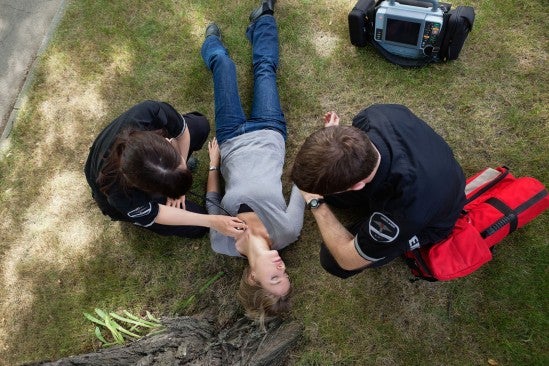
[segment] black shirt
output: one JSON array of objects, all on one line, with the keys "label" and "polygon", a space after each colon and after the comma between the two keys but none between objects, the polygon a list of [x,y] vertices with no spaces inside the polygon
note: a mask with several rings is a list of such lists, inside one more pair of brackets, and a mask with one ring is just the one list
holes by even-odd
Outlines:
[{"label": "black shirt", "polygon": [[167,103],[154,101],[144,101],[134,106],[110,123],[99,135],[91,147],[85,168],[85,173],[93,195],[104,214],[110,215],[113,219],[128,221],[141,226],[149,226],[153,224],[159,209],[158,203],[165,199],[161,197],[151,197],[148,193],[135,189],[129,189],[125,190],[116,185],[110,188],[108,196],[106,196],[100,191],[96,181],[103,166],[104,159],[110,153],[110,149],[120,132],[127,127],[136,130],[150,131],[162,129],[168,138],[175,138],[184,132],[186,124],[183,116]]},{"label": "black shirt", "polygon": [[465,177],[449,146],[434,130],[405,107],[400,105],[374,105],[360,112],[353,120],[353,126],[365,131],[381,155],[381,162],[373,180],[360,191],[345,192],[333,196],[357,202],[368,210],[368,216],[352,230],[355,234],[355,248],[362,257],[373,262],[372,266],[377,266],[387,263],[410,249],[435,243],[447,237],[453,228],[465,202]]}]

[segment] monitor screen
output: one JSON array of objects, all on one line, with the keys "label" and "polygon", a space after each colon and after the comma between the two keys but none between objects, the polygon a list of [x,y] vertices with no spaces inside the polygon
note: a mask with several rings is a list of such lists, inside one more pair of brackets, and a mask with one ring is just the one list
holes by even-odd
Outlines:
[{"label": "monitor screen", "polygon": [[418,44],[418,40],[419,32],[421,27],[421,23],[399,20],[397,19],[387,18],[385,40],[394,42],[406,44],[414,46]]}]

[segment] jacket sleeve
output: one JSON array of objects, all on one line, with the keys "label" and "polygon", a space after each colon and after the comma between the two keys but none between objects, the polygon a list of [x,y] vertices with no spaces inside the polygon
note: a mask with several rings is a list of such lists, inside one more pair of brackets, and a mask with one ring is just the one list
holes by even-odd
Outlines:
[{"label": "jacket sleeve", "polygon": [[226,213],[220,208],[221,206],[221,194],[218,192],[207,192],[206,195],[206,209],[209,215],[225,215]]},{"label": "jacket sleeve", "polygon": [[379,212],[372,212],[364,221],[360,227],[355,237],[355,248],[361,257],[369,261],[373,262],[373,268],[387,263],[404,253],[407,249],[408,240],[413,237],[410,229],[410,225],[405,222],[395,220],[390,214]]},{"label": "jacket sleeve", "polygon": [[172,106],[169,103],[147,100],[136,105],[126,112],[126,118],[135,124],[140,125],[142,130],[156,130],[161,129],[165,131],[167,137],[173,138],[177,137],[183,132],[186,127],[185,121],[181,114]]}]

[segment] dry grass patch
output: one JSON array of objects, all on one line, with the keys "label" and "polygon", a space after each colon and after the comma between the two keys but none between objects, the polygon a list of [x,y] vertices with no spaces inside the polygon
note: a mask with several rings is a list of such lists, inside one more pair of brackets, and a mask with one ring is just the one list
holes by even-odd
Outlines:
[{"label": "dry grass patch", "polygon": [[98,228],[102,225],[95,219],[96,215],[88,210],[89,204],[88,195],[80,172],[64,172],[43,183],[39,194],[25,211],[24,219],[17,233],[10,235],[10,248],[3,254],[0,266],[2,270],[2,300],[0,313],[12,320],[0,329],[0,349],[8,349],[8,340],[11,334],[21,331],[18,327],[29,314],[36,301],[34,289],[42,285],[33,276],[35,268],[48,269],[60,272],[73,266],[76,260],[88,260],[93,257],[92,244],[98,237]]}]

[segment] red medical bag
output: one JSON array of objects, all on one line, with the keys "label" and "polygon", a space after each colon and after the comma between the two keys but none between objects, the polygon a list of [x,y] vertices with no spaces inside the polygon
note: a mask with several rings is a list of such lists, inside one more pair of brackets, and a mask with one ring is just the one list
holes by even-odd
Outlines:
[{"label": "red medical bag", "polygon": [[526,224],[549,208],[549,198],[547,190],[541,182],[531,177],[514,177],[505,166],[494,169],[488,168],[467,179],[465,191],[467,200],[462,214],[456,223],[454,230],[448,238],[431,246],[408,251],[404,254],[404,258],[415,276],[432,281],[445,281],[465,276],[473,272],[485,263],[492,259],[491,247],[498,243],[510,233]]}]

